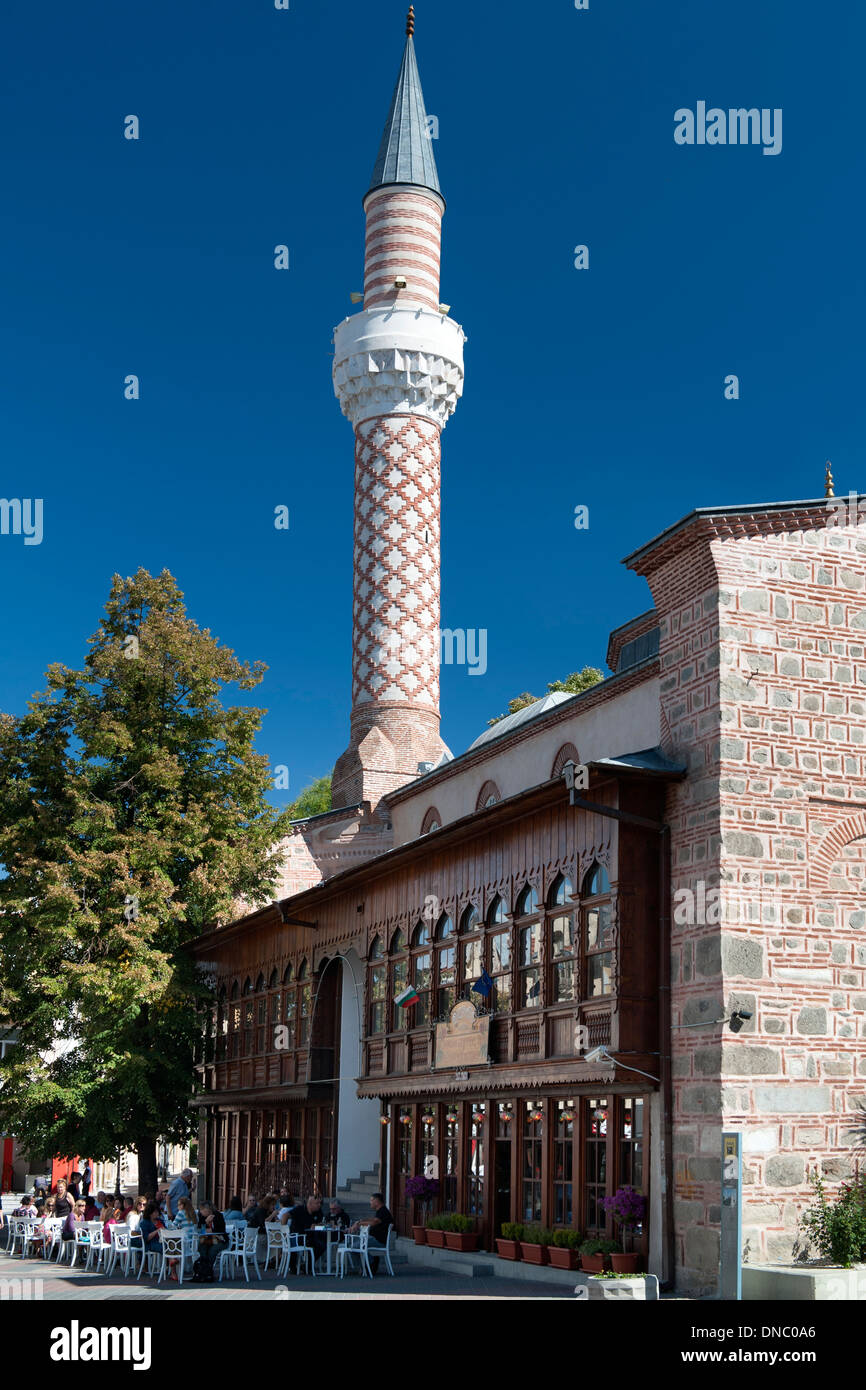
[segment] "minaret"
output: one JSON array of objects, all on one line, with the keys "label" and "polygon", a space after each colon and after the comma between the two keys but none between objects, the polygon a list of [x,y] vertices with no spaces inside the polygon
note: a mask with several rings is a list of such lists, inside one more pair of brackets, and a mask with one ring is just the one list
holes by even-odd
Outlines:
[{"label": "minaret", "polygon": [[368,801],[374,809],[383,795],[418,775],[419,765],[436,763],[447,750],[439,737],[440,562],[440,435],[463,390],[463,331],[440,303],[439,280],[441,221],[444,210],[414,48],[414,9],[409,10],[405,51],[370,188],[364,200],[366,231],[364,308],[335,329],[334,386],[342,408],[355,430],[353,674],[350,744],[333,771],[333,803],[336,808]]}]

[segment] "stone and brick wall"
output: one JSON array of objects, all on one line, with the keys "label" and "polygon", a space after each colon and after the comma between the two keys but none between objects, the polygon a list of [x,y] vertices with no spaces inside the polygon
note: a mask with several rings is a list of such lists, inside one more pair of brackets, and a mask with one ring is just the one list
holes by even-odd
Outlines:
[{"label": "stone and brick wall", "polygon": [[[702,516],[642,554],[632,566],[647,575],[661,622],[661,702],[667,752],[688,758],[689,778],[669,793],[668,817],[672,828],[675,1220],[679,1285],[685,1289],[710,1289],[715,1283],[719,1251],[721,1128],[742,1130],[744,1152],[744,1242],[750,1260],[791,1259],[798,1213],[809,1201],[808,1173],[817,1169],[835,1183],[853,1171],[850,1130],[855,1121],[855,1096],[866,1094],[866,928],[862,891],[866,869],[866,535],[863,528],[828,526],[832,513],[817,504],[800,510]],[[737,1034],[713,1021],[738,1005],[754,1015]]]}]

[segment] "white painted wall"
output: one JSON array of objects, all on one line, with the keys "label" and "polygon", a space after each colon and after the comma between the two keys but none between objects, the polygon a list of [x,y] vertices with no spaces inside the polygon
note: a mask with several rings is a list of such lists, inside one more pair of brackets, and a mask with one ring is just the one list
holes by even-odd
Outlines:
[{"label": "white painted wall", "polygon": [[364,993],[364,966],[353,948],[341,958],[342,980],[342,994],[340,1044],[340,1074],[338,1108],[337,1187],[341,1187],[350,1179],[357,1178],[362,1171],[372,1170],[379,1159],[380,1132],[378,1100],[359,1099],[355,1079],[361,1075],[361,1015]]},{"label": "white painted wall", "polygon": [[656,747],[660,742],[659,681],[656,676],[579,714],[580,704],[576,702],[574,716],[551,725],[543,724],[534,734],[530,724],[521,742],[502,751],[492,742],[487,759],[466,769],[459,760],[432,785],[424,785],[433,779],[419,778],[418,794],[392,807],[395,846],[417,839],[427,807],[435,804],[444,826],[474,811],[479,790],[487,779],[494,781],[504,799],[549,780],[556,753],[568,741],[577,747],[582,763]]}]

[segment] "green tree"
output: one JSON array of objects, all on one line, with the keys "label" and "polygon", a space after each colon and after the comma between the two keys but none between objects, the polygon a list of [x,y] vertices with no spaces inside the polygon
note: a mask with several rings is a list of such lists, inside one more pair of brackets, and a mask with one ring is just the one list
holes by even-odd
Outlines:
[{"label": "green tree", "polygon": [[[563,681],[555,681],[548,684],[548,692],[558,692],[579,693],[602,681],[604,677],[601,669],[585,666],[581,671],[572,673]],[[490,727],[542,698],[525,691],[510,701],[506,713],[495,717],[488,722]]]},{"label": "green tree", "polygon": [[19,1032],[19,1042],[0,1066],[0,1131],[16,1132],[33,1153],[110,1157],[121,1144],[138,1151],[141,1191],[156,1189],[156,1137],[182,1142],[192,1131],[189,1106],[193,1056],[207,990],[191,959],[189,944],[206,926],[231,919],[234,898],[262,899],[275,882],[278,860],[274,846],[289,824],[266,800],[271,783],[268,759],[252,750],[264,710],[221,704],[223,686],[252,690],[262,680],[264,665],[244,663],[186,616],[182,595],[168,571],[155,578],[141,568],[133,578],[114,577],[107,606],[80,671],[53,664],[46,685],[21,718],[0,717],[0,994],[0,1012]]},{"label": "green tree", "polygon": [[291,820],[298,820],[324,813],[332,809],[332,773],[315,780],[304,789],[297,798],[288,808],[286,813]]}]

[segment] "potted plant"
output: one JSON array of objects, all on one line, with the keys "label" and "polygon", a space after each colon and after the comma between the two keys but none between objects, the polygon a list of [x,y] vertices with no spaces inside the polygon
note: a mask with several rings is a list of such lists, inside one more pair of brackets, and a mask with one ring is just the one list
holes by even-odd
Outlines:
[{"label": "potted plant", "polygon": [[450,1222],[445,1231],[445,1241],[448,1249],[466,1253],[474,1252],[477,1248],[479,1236],[470,1217],[460,1213],[455,1213],[450,1215]]},{"label": "potted plant", "polygon": [[581,1233],[575,1230],[560,1229],[553,1231],[553,1239],[548,1249],[548,1259],[551,1266],[567,1270],[575,1270],[578,1266],[577,1249],[581,1242]]},{"label": "potted plant", "polygon": [[450,1216],[446,1214],[441,1214],[429,1218],[426,1224],[426,1234],[427,1244],[434,1248],[445,1248],[445,1231],[450,1221]]},{"label": "potted plant", "polygon": [[437,1179],[432,1179],[423,1174],[412,1177],[406,1181],[405,1194],[406,1200],[419,1204],[423,1208],[422,1222],[412,1226],[413,1236],[416,1245],[424,1245],[426,1241],[426,1229],[427,1223],[425,1219],[431,1204],[439,1194],[439,1183]]},{"label": "potted plant", "polygon": [[521,1240],[525,1228],[519,1223],[504,1222],[501,1228],[501,1236],[496,1238],[497,1253],[500,1258],[515,1261],[520,1259]]},{"label": "potted plant", "polygon": [[612,1215],[622,1232],[623,1250],[611,1252],[611,1263],[615,1273],[636,1273],[641,1258],[640,1253],[631,1249],[635,1229],[644,1219],[646,1211],[646,1198],[629,1184],[618,1188],[614,1196],[601,1199],[606,1212]]},{"label": "potted plant", "polygon": [[620,1249],[618,1243],[594,1238],[588,1238],[579,1245],[579,1252],[581,1260],[581,1269],[590,1273],[600,1273],[604,1271],[607,1257]]},{"label": "potted plant", "polygon": [[540,1226],[527,1226],[520,1242],[522,1261],[537,1265],[543,1265],[547,1263],[547,1252],[555,1233]]}]

